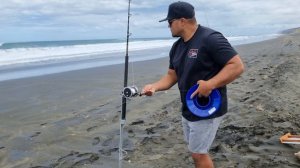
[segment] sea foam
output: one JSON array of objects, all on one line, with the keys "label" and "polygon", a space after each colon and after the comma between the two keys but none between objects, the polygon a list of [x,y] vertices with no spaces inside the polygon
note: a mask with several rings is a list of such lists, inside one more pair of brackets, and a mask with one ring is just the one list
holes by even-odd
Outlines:
[{"label": "sea foam", "polygon": [[[65,59],[78,58],[85,59],[83,58],[100,57],[106,57],[106,54],[117,53],[125,52],[126,48],[126,42],[122,42],[120,43],[102,43],[96,44],[76,45],[64,46],[50,47],[18,48],[4,49],[0,49],[0,66],[17,64],[32,63],[41,62],[45,62],[49,61],[50,62],[57,61]],[[136,41],[130,42],[129,46],[129,50],[132,51],[144,50],[171,46],[174,40],[149,40],[147,41]]]}]

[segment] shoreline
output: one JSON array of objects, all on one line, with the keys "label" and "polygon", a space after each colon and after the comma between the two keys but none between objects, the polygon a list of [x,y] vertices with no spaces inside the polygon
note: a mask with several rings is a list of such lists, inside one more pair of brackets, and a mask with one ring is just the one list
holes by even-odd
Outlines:
[{"label": "shoreline", "polygon": [[[17,79],[21,79],[40,76],[50,75],[54,74],[67,72],[87,69],[103,67],[107,66],[120,65],[124,64],[125,52],[117,52],[115,53],[111,53],[92,55],[87,58],[85,57],[79,57],[58,60],[35,62],[37,63],[24,63],[12,65],[5,65],[0,68],[0,82],[5,81]],[[168,53],[171,46],[167,47],[164,47],[153,49],[134,50],[129,53],[130,62],[134,63],[135,62],[146,61],[168,57]],[[275,35],[268,35],[260,37],[261,36],[253,36],[252,39],[247,36],[243,37],[245,42],[239,42],[232,46],[237,47],[241,45],[245,45],[273,39],[280,37],[285,34],[277,34]],[[143,54],[143,59],[138,57]],[[102,55],[106,55],[102,59]],[[107,58],[115,58],[111,60]],[[292,33],[292,30],[287,31]],[[244,43],[246,44],[239,44]]]},{"label": "shoreline", "polygon": [[[75,71],[80,70],[84,70],[92,68],[99,68],[104,67],[124,64],[125,57],[125,53],[110,53],[105,55],[104,53],[105,57],[97,56],[86,58],[72,58],[64,60],[55,60],[51,62],[47,63],[43,63],[43,62],[26,65],[20,64],[21,65],[8,66],[0,67],[0,81],[7,81],[17,79],[24,79],[26,78],[42,76]],[[130,60],[133,64],[136,62],[146,61],[154,59],[164,58],[168,55],[169,47],[161,47],[163,48],[151,49],[147,49],[136,51],[132,51],[130,56]],[[139,58],[139,55],[143,55],[143,57]]]}]

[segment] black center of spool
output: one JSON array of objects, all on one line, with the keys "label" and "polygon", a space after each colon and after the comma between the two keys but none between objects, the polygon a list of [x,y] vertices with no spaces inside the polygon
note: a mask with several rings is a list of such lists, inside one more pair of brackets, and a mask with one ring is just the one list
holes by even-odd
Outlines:
[{"label": "black center of spool", "polygon": [[210,102],[210,97],[203,97],[205,96],[199,97],[197,95],[197,101],[200,106],[207,106]]}]

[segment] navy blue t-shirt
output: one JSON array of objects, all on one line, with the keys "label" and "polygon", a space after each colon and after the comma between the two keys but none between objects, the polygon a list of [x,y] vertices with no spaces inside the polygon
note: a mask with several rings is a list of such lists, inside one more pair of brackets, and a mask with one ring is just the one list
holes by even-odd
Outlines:
[{"label": "navy blue t-shirt", "polygon": [[226,86],[220,88],[216,88],[220,91],[222,97],[221,102],[221,108],[212,115],[206,118],[202,118],[197,116],[190,112],[186,105],[185,99],[187,92],[193,85],[197,84],[197,80],[208,80],[215,76],[225,65],[229,60],[237,54],[237,53],[230,44],[224,36],[220,33],[216,31],[209,28],[205,27],[199,25],[197,30],[193,36],[189,41],[185,42],[180,38],[174,43],[170,51],[170,61],[169,68],[175,70],[177,77],[178,81],[178,85],[180,92],[182,104],[182,116],[190,121],[196,121],[204,119],[213,118],[218,117],[224,115],[227,111],[227,95]]}]

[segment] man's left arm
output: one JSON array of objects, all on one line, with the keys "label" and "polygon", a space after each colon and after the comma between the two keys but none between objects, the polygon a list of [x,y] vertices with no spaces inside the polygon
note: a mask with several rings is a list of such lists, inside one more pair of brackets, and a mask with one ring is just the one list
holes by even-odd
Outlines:
[{"label": "man's left arm", "polygon": [[193,97],[198,94],[208,97],[211,92],[213,89],[218,88],[230,83],[240,76],[243,72],[244,70],[244,66],[241,59],[239,55],[236,55],[230,59],[221,70],[221,71],[208,81],[200,80],[197,82],[199,85],[198,89],[190,96]]}]

